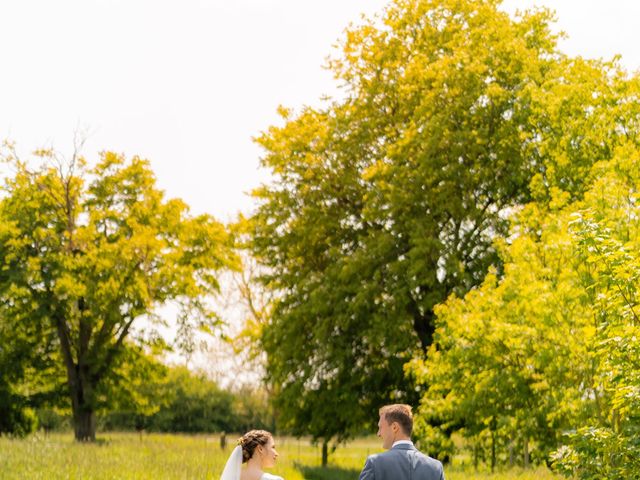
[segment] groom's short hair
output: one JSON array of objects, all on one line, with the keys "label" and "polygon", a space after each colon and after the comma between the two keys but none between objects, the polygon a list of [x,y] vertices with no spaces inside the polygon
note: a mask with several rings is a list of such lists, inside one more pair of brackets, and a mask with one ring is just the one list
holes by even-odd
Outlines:
[{"label": "groom's short hair", "polygon": [[413,424],[412,409],[410,405],[402,404],[395,404],[391,405],[387,405],[380,408],[379,413],[381,417],[383,415],[388,424],[391,424],[396,421],[401,427],[404,433],[408,436],[412,434]]}]

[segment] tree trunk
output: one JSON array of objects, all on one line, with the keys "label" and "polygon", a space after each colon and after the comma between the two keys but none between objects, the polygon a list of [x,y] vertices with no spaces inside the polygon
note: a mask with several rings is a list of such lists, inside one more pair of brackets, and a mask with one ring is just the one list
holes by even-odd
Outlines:
[{"label": "tree trunk", "polygon": [[324,438],[322,448],[322,467],[326,467],[328,463],[328,440]]},{"label": "tree trunk", "polygon": [[512,469],[513,468],[515,463],[514,448],[514,442],[512,441],[511,440],[508,446],[509,461],[509,465]]},{"label": "tree trunk", "polygon": [[88,378],[88,372],[82,372],[80,368],[76,368],[76,374],[69,378],[69,387],[71,391],[73,420],[74,431],[76,440],[85,442],[90,441],[95,441],[95,433],[96,427],[94,407],[91,401],[92,393],[93,389]]},{"label": "tree trunk", "polygon": [[524,469],[530,468],[529,467],[530,460],[529,456],[528,441],[528,439],[525,435],[524,440],[524,444],[523,459]]},{"label": "tree trunk", "polygon": [[85,409],[80,409],[80,411],[74,411],[73,416],[75,439],[78,441],[82,441],[86,442],[91,441],[95,441],[95,431],[96,427],[95,422],[95,415],[93,411]]},{"label": "tree trunk", "polygon": [[494,473],[496,465],[496,436],[495,431],[491,431],[491,473]]},{"label": "tree trunk", "polygon": [[435,315],[431,309],[423,313],[422,313],[415,300],[411,299],[408,303],[408,309],[413,319],[413,327],[421,343],[422,350],[426,353],[432,342],[435,329]]},{"label": "tree trunk", "polygon": [[78,354],[79,358],[76,364],[73,357],[69,329],[63,316],[54,311],[53,318],[57,329],[60,346],[66,369],[69,392],[71,397],[74,432],[76,441],[95,441],[95,414],[92,402],[92,391],[98,381],[98,378],[91,378],[84,356],[86,352],[87,332],[86,328],[82,327],[82,337]]},{"label": "tree trunk", "polygon": [[479,445],[478,447],[479,440],[474,441],[473,450],[473,454],[474,468],[476,472],[478,471],[479,455]]}]

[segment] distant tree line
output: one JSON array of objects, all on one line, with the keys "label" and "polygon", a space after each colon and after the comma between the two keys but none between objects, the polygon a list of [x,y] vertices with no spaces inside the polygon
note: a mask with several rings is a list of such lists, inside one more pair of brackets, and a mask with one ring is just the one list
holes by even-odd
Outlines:
[{"label": "distant tree line", "polygon": [[258,386],[254,389],[250,387],[244,387],[236,391],[224,390],[213,381],[200,374],[193,373],[185,368],[170,368],[164,381],[155,385],[150,397],[158,402],[152,412],[147,414],[130,410],[115,410],[99,416],[99,423],[104,429],[111,430],[128,429],[167,432],[244,432],[254,428],[274,430],[275,424],[266,393]]},{"label": "distant tree line", "polygon": [[[204,375],[193,372],[184,367],[159,367],[160,373],[153,378],[147,380],[144,390],[144,400],[136,404],[125,404],[113,405],[109,409],[97,412],[96,418],[98,431],[132,431],[194,433],[215,432],[243,432],[253,428],[275,429],[274,419],[267,395],[259,387],[244,386],[237,390],[225,390]],[[72,419],[68,408],[43,405],[36,409],[28,410],[31,423],[21,428],[49,431],[66,431],[72,428]]]}]

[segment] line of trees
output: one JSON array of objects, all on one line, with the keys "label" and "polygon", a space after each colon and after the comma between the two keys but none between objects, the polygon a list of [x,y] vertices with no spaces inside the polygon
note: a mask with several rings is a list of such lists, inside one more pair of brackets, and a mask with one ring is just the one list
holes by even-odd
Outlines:
[{"label": "line of trees", "polygon": [[[243,432],[253,428],[260,428],[274,430],[275,426],[273,414],[266,393],[258,387],[245,386],[233,391],[222,388],[203,374],[190,371],[185,367],[169,367],[148,358],[144,361],[153,363],[155,371],[153,375],[147,375],[143,384],[135,386],[136,399],[122,395],[111,403],[108,408],[96,413],[97,429],[104,431],[130,431],[194,433],[203,432]],[[34,411],[38,419],[37,427],[45,431],[66,430],[72,425],[69,407],[65,408],[64,403],[56,407],[49,405],[42,405]],[[137,362],[135,368],[139,368],[141,363]]]}]

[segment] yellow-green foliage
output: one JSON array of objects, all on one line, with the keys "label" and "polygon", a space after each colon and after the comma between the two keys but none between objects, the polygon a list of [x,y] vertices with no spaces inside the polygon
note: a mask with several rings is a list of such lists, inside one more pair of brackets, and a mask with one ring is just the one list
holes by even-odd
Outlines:
[{"label": "yellow-green foliage", "polygon": [[582,479],[619,478],[639,478],[638,442],[640,410],[640,378],[637,367],[640,357],[637,339],[640,335],[640,257],[637,253],[640,241],[639,164],[640,150],[632,143],[619,148],[612,159],[593,165],[589,187],[581,201],[570,202],[560,192],[552,192],[548,201],[529,203],[515,218],[511,237],[498,243],[503,263],[503,272],[491,271],[482,284],[461,298],[453,296],[437,307],[438,325],[427,359],[417,358],[410,369],[427,386],[417,424],[418,431],[437,453],[452,451],[442,432],[460,431],[477,450],[491,450],[492,464],[504,462],[515,452],[527,452],[521,461],[543,462],[551,453],[559,470]]},{"label": "yellow-green foliage", "polygon": [[454,469],[450,471],[445,470],[445,473],[447,480],[547,480],[558,479],[561,478],[551,473],[548,469],[541,467],[539,468],[527,470],[516,469],[504,472],[494,473],[495,474],[481,472],[463,471]]},{"label": "yellow-green foliage", "polygon": [[[45,437],[39,435],[19,440],[0,438],[0,476],[3,480],[22,479],[81,479],[85,480],[112,479],[158,480],[163,479],[218,479],[231,447],[224,451],[220,449],[218,435],[200,435],[196,436],[122,433],[110,433],[102,435],[102,440],[94,444],[84,444],[73,441],[72,434],[58,434]],[[380,441],[373,438],[359,439],[337,449],[330,458],[333,466],[325,470],[320,468],[320,447],[311,445],[308,441],[288,438],[275,438],[280,455],[278,466],[271,472],[282,476],[287,480],[301,480],[306,479],[329,480],[356,479],[367,455],[380,451]],[[470,472],[457,469],[447,469],[447,480],[550,480],[556,478],[548,470],[542,469],[491,474]]]}]

